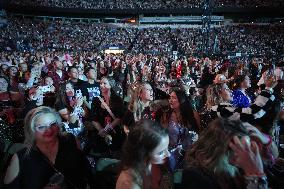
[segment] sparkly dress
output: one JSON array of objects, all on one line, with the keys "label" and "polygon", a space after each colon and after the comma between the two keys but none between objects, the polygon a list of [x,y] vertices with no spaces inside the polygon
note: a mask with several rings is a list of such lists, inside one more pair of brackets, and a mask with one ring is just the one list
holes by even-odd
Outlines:
[{"label": "sparkly dress", "polygon": [[233,92],[233,105],[240,108],[245,108],[249,107],[252,101],[252,98],[246,94],[245,94],[240,90],[239,89],[234,91]]},{"label": "sparkly dress", "polygon": [[193,131],[191,131],[187,128],[176,122],[171,119],[170,119],[168,127],[169,137],[169,151],[171,152],[171,156],[169,158],[170,167],[172,171],[183,167],[183,163],[184,155],[185,151],[196,141],[197,141],[198,137],[197,133]]},{"label": "sparkly dress", "polygon": [[201,130],[203,130],[207,128],[209,123],[215,119],[216,117],[215,115],[214,117],[214,112],[212,112],[212,110],[205,107],[204,107],[202,111],[200,113],[201,126]]}]

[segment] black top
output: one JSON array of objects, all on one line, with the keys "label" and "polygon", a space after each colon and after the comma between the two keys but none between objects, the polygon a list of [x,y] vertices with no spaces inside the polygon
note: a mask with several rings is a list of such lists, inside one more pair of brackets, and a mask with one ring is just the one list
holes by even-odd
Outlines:
[{"label": "black top", "polygon": [[91,84],[87,82],[83,82],[85,83],[82,83],[81,87],[82,95],[86,97],[87,101],[90,103],[92,103],[93,98],[99,96],[100,96],[101,93],[100,88],[100,84],[98,82],[94,82],[94,84]]},{"label": "black top", "polygon": [[[100,123],[102,127],[103,127],[107,126],[105,125],[113,121],[112,117],[110,115],[107,110],[101,107],[101,103],[99,99],[99,98],[95,97],[97,98],[93,98],[91,113],[90,117],[92,121],[95,121]],[[125,109],[123,103],[122,99],[118,96],[112,90],[110,98],[109,107],[116,118],[122,118],[124,114]]]},{"label": "black top", "polygon": [[[56,103],[55,104],[54,106],[57,111],[63,110],[63,109],[67,108],[70,112],[71,113],[73,109],[73,107],[71,111],[62,101],[60,101]],[[68,123],[69,128],[71,129],[79,127],[79,120],[75,120],[77,121],[73,123]],[[74,98],[73,96],[72,98]]]},{"label": "black top", "polygon": [[243,180],[238,176],[234,178],[226,176],[227,175],[217,175],[210,171],[206,169],[204,169],[200,167],[191,167],[183,170],[181,188],[184,189],[238,189],[245,188]]},{"label": "black top", "polygon": [[78,80],[77,82],[74,82],[71,80],[68,81],[73,84],[75,92],[77,90],[82,90],[82,85],[83,85],[87,82],[79,79]]},{"label": "black top", "polygon": [[[117,151],[121,150],[122,145],[125,139],[125,134],[121,126],[122,125],[119,125],[115,126],[114,131],[110,131],[108,132],[112,137],[112,143],[111,145],[107,145],[104,138],[97,135],[97,130],[93,131],[95,132],[95,138],[94,136],[95,143],[95,147],[93,151],[102,153],[110,150],[113,151]],[[93,121],[100,123],[101,126],[104,127],[113,121],[113,119],[106,109],[105,109],[101,107],[101,103],[98,97],[94,97],[96,98],[93,98],[92,107],[90,113],[90,120]],[[111,94],[110,98],[109,107],[116,118],[122,118],[125,110],[122,99],[118,96],[112,91]]]},{"label": "black top", "polygon": [[[59,145],[58,152],[56,158],[54,167],[63,174],[67,181],[68,188],[85,188],[88,179],[91,175],[90,168],[88,161],[84,156],[82,152],[77,148],[75,139],[73,135],[68,135],[64,136],[59,136]],[[5,186],[5,188],[10,189],[41,189],[48,184],[50,177],[56,172],[44,158],[42,153],[35,148],[28,154],[26,154],[26,149],[21,150],[17,153],[19,160],[19,173],[15,180],[10,184]]]}]

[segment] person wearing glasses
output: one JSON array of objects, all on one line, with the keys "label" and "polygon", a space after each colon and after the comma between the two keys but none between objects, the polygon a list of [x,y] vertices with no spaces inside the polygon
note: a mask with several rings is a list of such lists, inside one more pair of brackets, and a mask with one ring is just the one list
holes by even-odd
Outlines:
[{"label": "person wearing glasses", "polygon": [[[49,107],[41,106],[30,111],[26,116],[24,121],[25,125],[24,129],[25,133],[25,139],[24,143],[26,147],[13,155],[12,159],[6,173],[4,180],[5,188],[22,189],[37,189],[48,188],[52,181],[54,187],[54,181],[58,185],[66,184],[68,188],[86,188],[88,181],[91,181],[91,170],[88,161],[84,156],[82,152],[78,147],[77,143],[74,136],[70,134],[63,135],[61,132],[61,117],[55,110]],[[64,176],[64,183],[58,181],[58,176],[56,180],[55,177],[56,173]]]}]

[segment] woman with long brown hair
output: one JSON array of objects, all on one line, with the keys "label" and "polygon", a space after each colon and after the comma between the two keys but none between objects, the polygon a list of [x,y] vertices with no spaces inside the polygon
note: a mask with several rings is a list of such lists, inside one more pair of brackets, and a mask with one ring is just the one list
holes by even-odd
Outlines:
[{"label": "woman with long brown hair", "polygon": [[159,120],[163,127],[167,128],[169,131],[169,137],[170,139],[169,148],[172,153],[170,157],[170,166],[171,170],[175,170],[177,168],[182,167],[183,161],[183,153],[185,149],[186,151],[194,141],[197,140],[197,135],[198,129],[195,117],[190,103],[187,96],[186,97],[185,91],[179,88],[173,88],[170,93],[169,103],[170,107],[165,111],[162,114]]},{"label": "woman with long brown hair", "polygon": [[82,92],[80,96],[80,91],[75,91],[72,82],[68,81],[65,81],[67,82],[61,84],[58,90],[57,96],[56,98],[55,107],[58,112],[65,122],[67,124],[64,124],[66,130],[71,133],[77,136],[83,131],[83,125],[82,118],[84,117],[85,113],[84,109],[83,108],[83,101]]},{"label": "woman with long brown hair", "polygon": [[149,120],[140,120],[136,125],[134,129],[129,134],[125,144],[124,144],[121,164],[122,170],[117,181],[116,185],[116,189],[148,189],[152,188],[151,183],[151,173],[152,165],[163,164],[166,160],[169,155],[168,147],[169,141],[169,137],[166,129],[162,127],[156,122]]},{"label": "woman with long brown hair", "polygon": [[[110,151],[114,152],[118,152],[121,148],[124,141],[125,135],[121,126],[121,120],[124,114],[125,109],[122,100],[113,89],[115,86],[115,82],[112,78],[106,77],[102,77],[100,83],[101,95],[97,97],[93,98],[91,111],[90,115],[90,119],[94,128],[94,140],[93,144],[94,146],[93,150],[96,152],[105,153]],[[90,148],[93,146],[88,146]],[[85,149],[87,151],[90,149]]]},{"label": "woman with long brown hair", "polygon": [[197,188],[224,189],[255,188],[267,188],[267,181],[264,173],[262,161],[256,142],[251,142],[248,131],[240,121],[230,121],[226,119],[218,119],[210,123],[208,128],[202,132],[198,140],[188,152],[186,159],[187,167],[183,172],[182,181],[182,188],[188,188],[193,189]]}]

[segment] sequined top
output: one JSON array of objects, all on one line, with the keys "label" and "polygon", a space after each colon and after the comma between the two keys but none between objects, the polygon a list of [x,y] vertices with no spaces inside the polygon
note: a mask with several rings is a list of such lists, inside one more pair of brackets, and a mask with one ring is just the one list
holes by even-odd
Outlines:
[{"label": "sequined top", "polygon": [[169,137],[169,148],[171,149],[175,148],[179,145],[183,145],[182,146],[185,151],[189,146],[193,144],[194,141],[196,141],[195,138],[197,134],[195,132],[189,131],[189,129],[185,127],[184,127],[180,124],[175,122],[171,119],[170,119],[168,127]]},{"label": "sequined top", "polygon": [[245,108],[249,107],[252,101],[252,98],[246,94],[245,94],[240,90],[239,89],[234,91],[233,92],[233,102],[234,106],[241,108]]},{"label": "sequined top", "polygon": [[213,110],[206,108],[205,108],[201,111],[200,116],[201,124],[201,128],[202,130],[208,127],[208,124],[216,118],[216,116],[214,116],[214,112],[211,111]]},{"label": "sequined top", "polygon": [[13,134],[12,127],[10,126],[6,123],[0,118],[0,139],[3,141],[8,141],[12,142],[13,140]]}]

